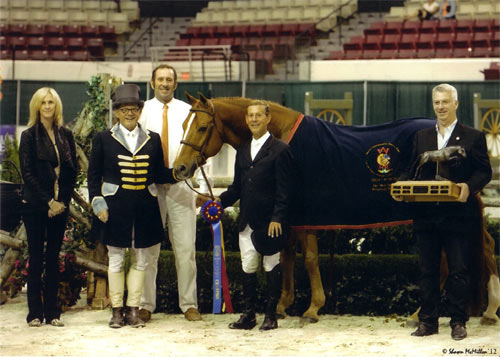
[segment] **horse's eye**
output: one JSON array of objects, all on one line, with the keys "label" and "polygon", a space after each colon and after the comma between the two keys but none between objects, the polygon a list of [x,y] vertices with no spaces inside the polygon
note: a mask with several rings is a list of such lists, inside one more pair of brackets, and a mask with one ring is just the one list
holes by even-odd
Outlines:
[{"label": "horse's eye", "polygon": [[198,130],[200,133],[203,133],[207,131],[207,127],[205,126],[201,126],[203,127],[199,127]]}]

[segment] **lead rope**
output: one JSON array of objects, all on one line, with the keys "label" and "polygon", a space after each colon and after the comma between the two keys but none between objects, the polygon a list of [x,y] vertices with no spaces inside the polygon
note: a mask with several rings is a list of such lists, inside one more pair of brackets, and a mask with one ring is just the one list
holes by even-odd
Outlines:
[{"label": "lead rope", "polygon": [[215,200],[215,195],[214,197],[213,192],[209,181],[204,170],[203,166],[201,166],[199,167],[202,173],[202,175],[207,185],[209,192],[209,196],[205,193],[202,193],[197,190],[190,184],[188,180],[185,180],[186,183],[189,188],[193,191],[199,195],[205,196],[206,197],[210,197],[213,200]]}]

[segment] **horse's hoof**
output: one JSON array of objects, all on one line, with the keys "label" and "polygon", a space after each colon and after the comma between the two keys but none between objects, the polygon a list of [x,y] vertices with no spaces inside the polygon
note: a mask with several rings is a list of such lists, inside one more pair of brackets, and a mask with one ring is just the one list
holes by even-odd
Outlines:
[{"label": "horse's hoof", "polygon": [[317,323],[319,320],[319,319],[309,316],[302,316],[300,320],[301,327],[307,324],[313,323]]},{"label": "horse's hoof", "polygon": [[480,320],[480,324],[483,325],[494,325],[498,323],[499,319],[499,318],[495,316],[495,319],[494,317],[490,317],[486,316],[483,315]]},{"label": "horse's hoof", "polygon": [[406,320],[406,327],[412,327],[410,328],[417,327],[419,322],[415,320],[411,319],[407,319],[409,320]]}]

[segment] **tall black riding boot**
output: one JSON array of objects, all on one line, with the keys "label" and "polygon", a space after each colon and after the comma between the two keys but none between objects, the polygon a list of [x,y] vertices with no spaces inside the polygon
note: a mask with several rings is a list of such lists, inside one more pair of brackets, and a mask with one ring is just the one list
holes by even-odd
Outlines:
[{"label": "tall black riding boot", "polygon": [[264,331],[278,328],[277,320],[276,315],[276,308],[281,295],[282,285],[281,269],[279,264],[270,271],[266,273],[268,294],[268,298],[266,308],[265,317],[264,321],[259,330]]},{"label": "tall black riding boot", "polygon": [[256,300],[257,278],[256,273],[244,273],[243,284],[244,305],[244,310],[240,317],[238,321],[229,324],[229,328],[234,329],[242,329],[249,330],[253,329],[256,325],[255,304]]}]

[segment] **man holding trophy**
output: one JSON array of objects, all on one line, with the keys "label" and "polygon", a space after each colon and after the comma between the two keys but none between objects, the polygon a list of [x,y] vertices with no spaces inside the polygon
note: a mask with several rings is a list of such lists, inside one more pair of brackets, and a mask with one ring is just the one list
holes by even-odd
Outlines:
[{"label": "man holding trophy", "polygon": [[[419,315],[419,326],[412,336],[425,336],[438,333],[438,326],[440,295],[440,271],[441,249],[445,251],[448,263],[449,273],[446,285],[447,310],[450,316],[451,335],[454,340],[461,340],[467,336],[466,323],[469,319],[467,308],[471,294],[471,264],[470,253],[477,224],[482,213],[478,204],[478,193],[491,179],[492,171],[488,155],[485,136],[482,132],[457,122],[458,95],[455,88],[447,84],[441,84],[433,88],[432,101],[437,120],[435,127],[424,129],[415,134],[410,164],[420,161],[418,169],[408,169],[400,179],[405,180],[412,178],[419,181],[446,179],[459,186],[456,199],[443,201],[426,199],[414,204],[413,227],[418,243],[419,252],[421,308]],[[422,163],[422,156],[432,151],[445,151],[451,147],[460,147],[461,155],[453,159]],[[403,200],[402,196],[392,195],[397,200]]]}]

